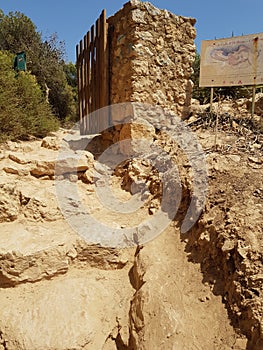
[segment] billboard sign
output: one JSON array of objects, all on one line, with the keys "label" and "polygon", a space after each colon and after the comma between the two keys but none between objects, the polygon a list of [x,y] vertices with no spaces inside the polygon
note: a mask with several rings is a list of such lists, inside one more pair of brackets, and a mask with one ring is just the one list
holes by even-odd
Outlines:
[{"label": "billboard sign", "polygon": [[258,85],[263,84],[263,33],[256,34],[227,38],[223,39],[202,41],[201,52],[200,75],[200,87],[214,87],[246,85]]}]

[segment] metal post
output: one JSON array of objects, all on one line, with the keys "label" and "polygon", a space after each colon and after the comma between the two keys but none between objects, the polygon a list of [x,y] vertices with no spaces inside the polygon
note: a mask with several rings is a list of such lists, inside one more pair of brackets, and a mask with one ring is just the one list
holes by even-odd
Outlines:
[{"label": "metal post", "polygon": [[210,94],[210,112],[212,112],[213,102],[214,89],[215,88],[211,87]]},{"label": "metal post", "polygon": [[251,114],[251,118],[255,117],[254,116],[255,108],[255,101],[256,89],[256,85],[254,85],[252,89],[252,101]]}]

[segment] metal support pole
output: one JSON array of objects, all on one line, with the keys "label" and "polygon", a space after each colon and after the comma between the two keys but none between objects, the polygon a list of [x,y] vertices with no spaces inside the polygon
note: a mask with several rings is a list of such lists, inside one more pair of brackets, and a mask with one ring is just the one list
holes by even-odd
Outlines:
[{"label": "metal support pole", "polygon": [[215,88],[211,87],[210,94],[210,112],[212,112],[213,102],[214,93],[214,89]]},{"label": "metal support pole", "polygon": [[256,89],[256,85],[254,85],[252,89],[252,101],[251,114],[251,118],[255,117],[254,116],[255,108],[255,101]]}]

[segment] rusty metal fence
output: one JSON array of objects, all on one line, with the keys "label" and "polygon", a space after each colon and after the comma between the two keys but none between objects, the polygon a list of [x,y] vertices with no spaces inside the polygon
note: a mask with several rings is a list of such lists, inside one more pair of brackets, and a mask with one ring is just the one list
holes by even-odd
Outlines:
[{"label": "rusty metal fence", "polygon": [[109,57],[108,25],[106,15],[106,10],[103,10],[95,25],[92,26],[90,30],[79,43],[76,47],[76,58],[78,85],[78,102],[80,121],[80,131],[82,135],[87,134],[94,134],[99,132],[104,129],[107,129],[110,124],[110,116],[108,112],[104,110],[100,111],[101,108],[110,105],[110,90]]}]

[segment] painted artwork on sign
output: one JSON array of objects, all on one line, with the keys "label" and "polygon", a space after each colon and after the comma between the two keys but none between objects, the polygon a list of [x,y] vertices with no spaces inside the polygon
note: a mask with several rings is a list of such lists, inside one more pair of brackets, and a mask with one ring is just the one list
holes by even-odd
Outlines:
[{"label": "painted artwork on sign", "polygon": [[248,85],[258,85],[263,83],[263,33],[250,35],[238,37],[234,37],[226,39],[212,40],[203,41],[201,51],[200,78],[200,86],[203,87]]}]

